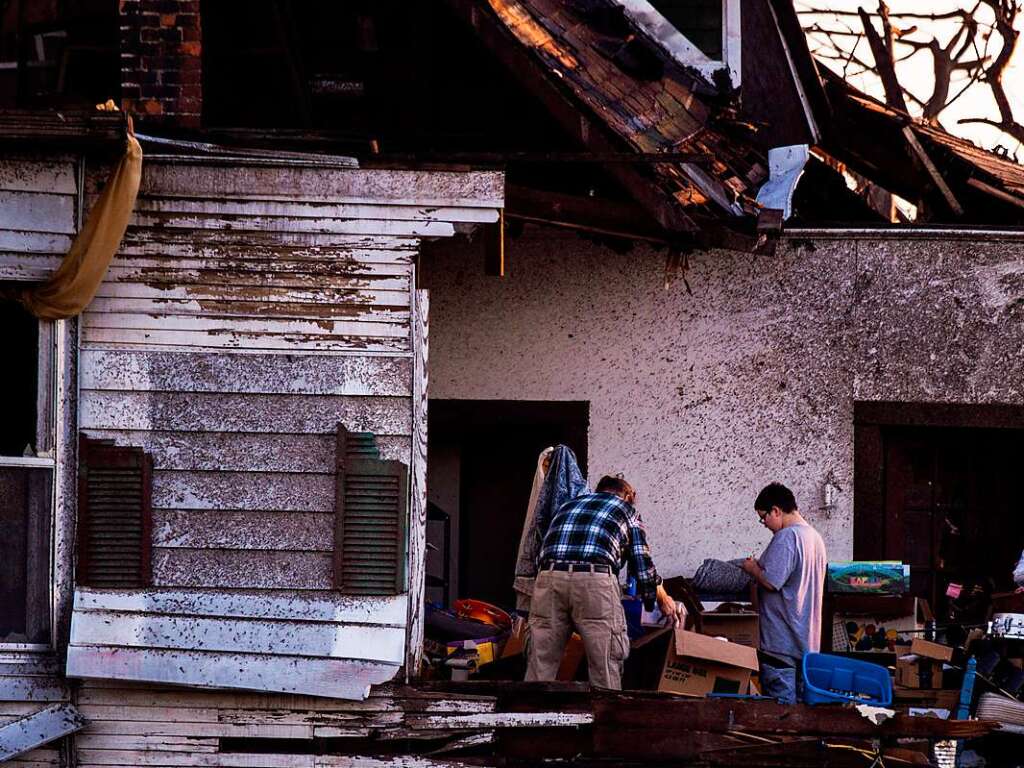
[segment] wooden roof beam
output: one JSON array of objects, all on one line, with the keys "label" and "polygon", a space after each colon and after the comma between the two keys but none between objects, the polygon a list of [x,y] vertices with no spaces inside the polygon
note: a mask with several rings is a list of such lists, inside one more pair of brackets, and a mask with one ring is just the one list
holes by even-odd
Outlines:
[{"label": "wooden roof beam", "polygon": [[[496,17],[473,0],[446,0],[459,17],[472,26],[480,40],[525,87],[532,92],[567,133],[594,153],[621,153],[622,147],[603,125],[589,119],[562,89],[542,71],[538,60],[518,43]],[[609,174],[616,179],[663,229],[670,233],[683,235],[697,232],[699,227],[655,181],[639,172],[634,165],[622,163],[612,163],[605,166]]]}]

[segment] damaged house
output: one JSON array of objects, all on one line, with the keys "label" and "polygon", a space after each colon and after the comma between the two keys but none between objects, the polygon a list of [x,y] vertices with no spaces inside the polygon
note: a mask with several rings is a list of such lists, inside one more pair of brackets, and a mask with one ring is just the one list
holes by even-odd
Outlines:
[{"label": "damaged house", "polygon": [[[5,543],[0,641],[0,758],[18,766],[320,766],[444,761],[425,752],[503,749],[505,757],[622,756],[623,709],[572,684],[541,694],[483,685],[456,692],[423,682],[424,604],[468,596],[510,606],[517,544],[538,452],[558,441],[572,447],[590,478],[621,470],[637,487],[656,562],[665,576],[691,574],[704,557],[740,557],[765,543],[750,506],[757,489],[771,478],[788,482],[835,559],[897,559],[911,564],[911,591],[941,610],[949,576],[1004,586],[1024,540],[1011,477],[1024,435],[1020,318],[1024,285],[1024,169],[860,94],[815,65],[788,0],[446,0],[421,4],[260,2],[247,5],[178,0],[12,2],[4,6],[0,77],[0,275],[8,298],[50,279],[94,210],[125,147],[126,113],[94,110],[110,97],[132,116],[144,156],[132,217],[92,301],[68,319],[40,319],[6,299],[12,414],[0,458]],[[636,711],[695,718],[688,728],[725,738],[735,714],[657,699]],[[836,714],[827,727],[810,716],[773,733],[873,735],[868,726]],[[884,734],[932,738],[952,732],[897,716]],[[659,758],[694,757],[702,741],[659,742]],[[894,195],[919,223],[899,222]]]}]

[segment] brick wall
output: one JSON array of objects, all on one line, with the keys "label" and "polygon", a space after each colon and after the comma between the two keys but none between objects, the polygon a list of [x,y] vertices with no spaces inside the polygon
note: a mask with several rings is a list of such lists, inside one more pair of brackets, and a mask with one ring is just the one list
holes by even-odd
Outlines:
[{"label": "brick wall", "polygon": [[122,108],[134,112],[141,123],[186,128],[200,127],[202,101],[201,26],[199,0],[119,0],[121,45]]}]

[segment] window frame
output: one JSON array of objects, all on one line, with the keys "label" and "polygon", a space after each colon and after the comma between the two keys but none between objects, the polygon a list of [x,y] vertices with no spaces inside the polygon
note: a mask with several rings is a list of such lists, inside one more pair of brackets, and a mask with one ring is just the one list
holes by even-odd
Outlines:
[{"label": "window frame", "polygon": [[46,571],[47,575],[49,641],[45,643],[16,643],[0,641],[0,654],[16,652],[27,653],[50,653],[56,649],[56,634],[58,626],[57,607],[54,591],[55,575],[58,496],[57,428],[58,420],[58,370],[62,353],[63,321],[52,321],[37,319],[37,339],[36,456],[0,456],[0,467],[49,469],[50,475],[50,490]]},{"label": "window frame", "polygon": [[716,82],[718,72],[724,69],[733,88],[739,88],[741,84],[741,0],[722,0],[722,46],[723,56],[721,60],[711,59],[674,26],[649,0],[617,0],[629,17],[663,47],[666,52],[682,65],[695,68],[711,82]]}]

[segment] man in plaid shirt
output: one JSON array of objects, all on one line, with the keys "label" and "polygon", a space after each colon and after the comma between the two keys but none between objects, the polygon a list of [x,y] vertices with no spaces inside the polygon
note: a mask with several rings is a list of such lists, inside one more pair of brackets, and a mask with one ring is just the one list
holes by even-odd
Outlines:
[{"label": "man in plaid shirt", "polygon": [[633,505],[636,495],[632,487],[620,477],[604,476],[593,494],[584,494],[562,505],[549,520],[538,520],[539,530],[546,531],[539,556],[539,571],[534,587],[529,626],[527,680],[554,680],[567,642],[574,628],[581,635],[587,656],[591,683],[600,688],[621,689],[622,663],[628,654],[629,646],[618,575],[623,564],[636,577],[641,597],[649,610],[657,603],[664,614],[674,622],[678,621],[675,603],[665,591],[650,555],[642,520]]}]

